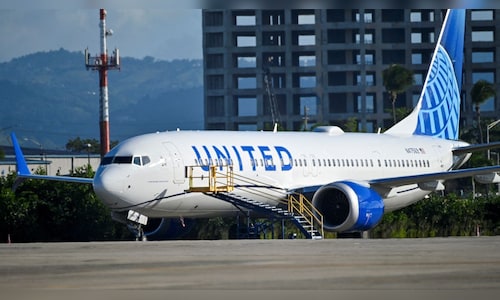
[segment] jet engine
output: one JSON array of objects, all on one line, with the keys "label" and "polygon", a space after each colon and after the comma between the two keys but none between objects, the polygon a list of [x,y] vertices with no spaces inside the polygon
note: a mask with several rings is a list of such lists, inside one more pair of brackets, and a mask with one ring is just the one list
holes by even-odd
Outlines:
[{"label": "jet engine", "polygon": [[319,211],[323,215],[324,229],[328,231],[343,232],[356,232],[368,230],[374,227],[382,218],[384,211],[384,203],[381,197],[373,190],[368,186],[359,183],[348,181],[342,181],[325,185],[319,188],[315,193],[313,197],[312,203]]}]

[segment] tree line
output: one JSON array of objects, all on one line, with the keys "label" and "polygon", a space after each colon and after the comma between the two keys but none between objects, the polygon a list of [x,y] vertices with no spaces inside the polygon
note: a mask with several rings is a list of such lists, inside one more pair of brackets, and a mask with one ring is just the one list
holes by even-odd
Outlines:
[{"label": "tree line", "polygon": [[[125,225],[112,220],[109,209],[97,198],[90,185],[38,180],[28,180],[19,186],[16,191],[11,191],[16,175],[12,173],[0,178],[0,242],[31,242],[54,241],[92,241],[133,240],[134,236]],[[445,195],[433,193],[429,197],[400,210],[385,214],[381,222],[368,233],[371,238],[405,238],[451,236],[498,235],[500,231],[500,195],[484,193],[480,196],[474,197],[470,194],[462,196],[452,193]],[[182,238],[186,239],[221,239],[234,238],[236,218],[221,218],[199,219],[189,234]],[[279,223],[256,238],[281,238],[283,230]],[[83,167],[75,171],[74,176],[85,177],[93,177],[93,171]],[[296,232],[300,236],[299,231],[290,223],[285,223],[285,235]],[[325,238],[336,238],[336,233],[327,233]],[[264,222],[263,218],[251,221],[256,224]],[[247,221],[241,217],[242,227]],[[37,171],[43,174],[43,169]]]}]

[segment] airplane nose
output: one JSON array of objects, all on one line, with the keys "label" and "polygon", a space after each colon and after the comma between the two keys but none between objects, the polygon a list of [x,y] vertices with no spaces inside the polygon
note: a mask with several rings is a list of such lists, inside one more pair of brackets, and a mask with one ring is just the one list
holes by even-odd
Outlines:
[{"label": "airplane nose", "polygon": [[94,179],[93,186],[94,190],[97,195],[108,207],[113,208],[122,207],[127,205],[123,199],[124,175],[123,171],[116,168],[111,167],[103,167],[98,170]]}]

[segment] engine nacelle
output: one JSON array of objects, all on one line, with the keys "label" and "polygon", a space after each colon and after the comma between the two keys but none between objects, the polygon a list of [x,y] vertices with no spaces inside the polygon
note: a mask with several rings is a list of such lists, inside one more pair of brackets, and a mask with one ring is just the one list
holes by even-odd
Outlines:
[{"label": "engine nacelle", "polygon": [[384,210],[384,203],[381,197],[373,190],[368,187],[358,183],[347,181],[342,181],[325,185],[318,189],[314,195],[312,203],[323,215],[324,229],[328,231],[343,232],[351,232],[368,230],[376,226],[383,216]]}]

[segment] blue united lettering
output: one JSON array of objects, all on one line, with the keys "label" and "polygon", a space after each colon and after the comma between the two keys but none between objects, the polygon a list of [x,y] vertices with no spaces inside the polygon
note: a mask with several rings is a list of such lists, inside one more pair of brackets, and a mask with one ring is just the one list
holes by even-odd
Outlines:
[{"label": "blue united lettering", "polygon": [[258,161],[260,161],[265,171],[288,171],[292,170],[293,166],[292,162],[293,160],[291,152],[285,147],[281,146],[273,146],[273,147],[262,145],[255,146],[247,145],[236,146],[214,145],[202,145],[198,146],[192,145],[192,148],[197,160],[204,171],[209,171],[209,165],[220,165],[221,170],[223,164],[232,164],[235,169],[243,172],[244,168],[249,168],[253,171],[257,171],[259,167]]}]

